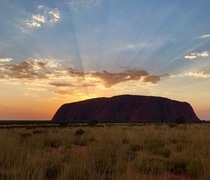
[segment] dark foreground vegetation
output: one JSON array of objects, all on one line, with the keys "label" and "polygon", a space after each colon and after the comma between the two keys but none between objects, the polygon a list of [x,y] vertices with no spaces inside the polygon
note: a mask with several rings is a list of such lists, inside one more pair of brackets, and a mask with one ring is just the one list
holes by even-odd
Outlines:
[{"label": "dark foreground vegetation", "polygon": [[96,179],[134,179],[210,179],[210,124],[204,123],[198,124],[107,124],[71,125],[65,124],[61,125],[55,124],[44,124],[37,126],[30,124],[22,126],[20,125],[0,125],[0,179],[56,179],[73,179],[77,180]]}]

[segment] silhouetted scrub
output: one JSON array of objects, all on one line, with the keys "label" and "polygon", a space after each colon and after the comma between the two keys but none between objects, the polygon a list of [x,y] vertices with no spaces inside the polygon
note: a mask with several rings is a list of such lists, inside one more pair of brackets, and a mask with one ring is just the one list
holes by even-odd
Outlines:
[{"label": "silhouetted scrub", "polygon": [[46,139],[44,142],[44,147],[58,148],[61,144],[59,140],[51,139]]},{"label": "silhouetted scrub", "polygon": [[93,120],[88,123],[90,127],[91,126],[95,126],[99,123],[98,122],[97,120]]},{"label": "silhouetted scrub", "polygon": [[58,125],[61,127],[66,127],[70,124],[66,122],[62,122]]},{"label": "silhouetted scrub", "polygon": [[74,135],[81,135],[85,133],[86,132],[82,129],[79,129],[75,131]]},{"label": "silhouetted scrub", "polygon": [[57,179],[61,171],[61,167],[60,169],[58,165],[58,167],[54,166],[53,167],[49,167],[46,171],[45,175],[45,179],[52,180]]}]

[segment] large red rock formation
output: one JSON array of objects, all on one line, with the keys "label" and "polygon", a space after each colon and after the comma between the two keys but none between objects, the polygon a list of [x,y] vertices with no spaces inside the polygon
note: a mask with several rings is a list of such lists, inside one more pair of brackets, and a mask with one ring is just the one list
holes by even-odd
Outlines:
[{"label": "large red rock formation", "polygon": [[175,122],[179,121],[190,122],[194,122],[199,121],[199,119],[194,112],[190,104],[186,102],[181,102],[160,97],[147,96],[127,95],[122,95],[120,96],[116,96],[109,98],[98,98],[81,101],[62,105],[55,114],[52,120],[54,122],[64,123],[65,122],[90,122],[94,120],[101,122]]}]

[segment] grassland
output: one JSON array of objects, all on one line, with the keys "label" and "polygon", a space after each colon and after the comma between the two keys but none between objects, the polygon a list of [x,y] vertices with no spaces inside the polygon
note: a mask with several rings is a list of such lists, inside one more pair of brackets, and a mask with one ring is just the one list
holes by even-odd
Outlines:
[{"label": "grassland", "polygon": [[96,126],[77,125],[61,126],[30,126],[18,127],[2,126],[0,130],[0,179],[19,179],[23,180],[28,179],[32,180],[43,179],[70,179],[74,180],[113,179],[119,180],[156,179],[210,179],[210,124],[100,124]]}]

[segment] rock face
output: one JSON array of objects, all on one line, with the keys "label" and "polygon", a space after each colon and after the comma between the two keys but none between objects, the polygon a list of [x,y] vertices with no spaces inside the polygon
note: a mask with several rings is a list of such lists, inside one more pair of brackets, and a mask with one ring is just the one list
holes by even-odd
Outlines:
[{"label": "rock face", "polygon": [[99,122],[160,122],[175,122],[179,121],[186,122],[194,122],[199,121],[199,119],[194,112],[190,104],[183,102],[176,101],[165,98],[159,97],[148,96],[126,95],[122,95],[120,96],[116,96],[109,98],[98,98],[81,101],[62,105],[55,114],[52,120],[54,122],[60,123],[69,122],[90,122],[96,120]]}]

